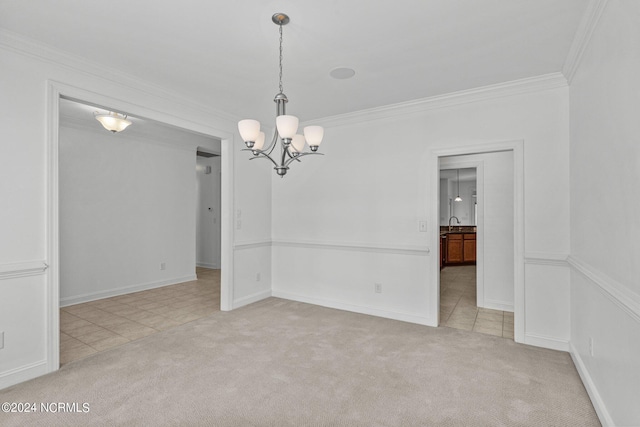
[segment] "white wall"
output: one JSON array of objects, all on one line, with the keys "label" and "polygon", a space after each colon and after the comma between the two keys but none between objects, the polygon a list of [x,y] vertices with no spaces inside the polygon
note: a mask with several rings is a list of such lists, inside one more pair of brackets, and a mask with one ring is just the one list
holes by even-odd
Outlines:
[{"label": "white wall", "polygon": [[[217,156],[209,158],[198,156],[196,161],[197,189],[196,218],[196,262],[197,266],[220,269],[221,242],[220,225],[220,176],[221,158]],[[208,166],[212,170],[210,174],[205,173]]]},{"label": "white wall", "polygon": [[[57,153],[49,153],[50,112],[58,100],[48,100],[49,82],[55,82],[65,95],[86,95],[84,100],[107,105],[118,110],[222,138],[223,166],[231,175],[224,183],[223,196],[231,212],[223,211],[223,222],[232,219],[232,206],[241,206],[248,226],[238,233],[231,227],[223,228],[223,241],[232,246],[239,235],[245,242],[261,238],[270,227],[270,171],[257,168],[242,156],[241,144],[231,144],[237,132],[235,119],[190,101],[164,88],[151,87],[144,81],[90,64],[83,60],[40,47],[0,29],[0,61],[2,72],[0,83],[0,141],[0,237],[0,331],[4,332],[4,349],[0,350],[0,388],[43,374],[57,368],[57,354],[50,352],[57,340],[57,313],[48,302],[58,300],[55,252],[49,251],[55,246],[47,227],[55,193],[50,200],[49,155],[55,162]],[[235,258],[236,250],[228,255],[229,267],[223,273],[231,283],[222,307],[232,307],[241,304],[244,296],[256,293],[256,282],[233,272],[255,258],[253,251],[248,249]],[[270,268],[270,259],[257,261]],[[259,283],[268,292],[269,280]]]},{"label": "white wall", "polygon": [[[434,216],[427,233],[419,232],[418,221],[428,219],[437,196],[431,193],[429,157],[431,150],[445,147],[468,146],[498,141],[524,140],[525,212],[524,216],[525,250],[542,259],[569,251],[568,152],[568,88],[551,77],[547,80],[525,82],[514,91],[505,87],[490,88],[481,93],[463,94],[402,106],[391,107],[318,121],[327,127],[322,147],[325,157],[304,159],[302,165],[295,165],[285,179],[273,180],[273,293],[278,296],[433,325],[437,325],[437,314],[431,309],[437,283],[432,283],[430,256],[437,256],[437,248],[428,248],[432,233],[438,233],[438,216]],[[526,334],[535,334],[535,345],[568,348],[568,279],[561,281],[550,271],[552,289],[545,288],[545,299],[526,301],[526,317],[535,328],[524,327]],[[544,266],[544,276],[526,277],[526,290],[535,296],[548,279]],[[382,283],[382,294],[374,293],[374,283]],[[559,307],[548,307],[547,300],[553,300]]]},{"label": "white wall", "polygon": [[[70,127],[62,119],[59,133],[60,231],[60,296],[61,306],[69,305],[106,297],[195,279],[195,222],[196,194],[194,182],[195,150],[181,141],[173,146],[131,136],[127,131],[113,134],[97,126],[94,130]],[[165,270],[160,269],[160,263],[165,263]]]},{"label": "white wall", "polygon": [[[604,424],[624,426],[640,425],[640,356],[640,247],[640,221],[637,214],[640,209],[637,185],[640,180],[640,121],[638,117],[638,101],[640,94],[640,2],[629,0],[609,0],[571,82],[571,276],[571,338],[572,354]],[[590,340],[593,344],[593,354],[590,348]]]}]

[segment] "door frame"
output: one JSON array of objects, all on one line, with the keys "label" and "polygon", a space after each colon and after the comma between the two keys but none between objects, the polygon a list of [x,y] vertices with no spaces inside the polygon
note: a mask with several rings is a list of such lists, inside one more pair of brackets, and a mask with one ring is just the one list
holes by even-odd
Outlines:
[{"label": "door frame", "polygon": [[210,136],[221,140],[221,153],[222,159],[221,170],[221,225],[222,229],[221,244],[221,286],[220,307],[224,312],[233,309],[233,243],[234,169],[234,152],[233,147],[234,133],[205,124],[105,95],[83,89],[59,81],[47,80],[46,166],[46,189],[47,195],[46,204],[46,258],[48,266],[46,273],[46,287],[45,304],[47,373],[59,370],[59,354],[60,350],[59,335],[60,284],[59,275],[60,270],[59,233],[59,101],[62,97],[89,104],[107,107]]},{"label": "door frame", "polygon": [[[525,321],[525,310],[524,245],[524,178],[524,140],[506,140],[508,141],[481,142],[470,145],[468,143],[450,144],[430,150],[429,159],[429,166],[432,197],[435,197],[435,203],[430,203],[430,223],[435,225],[431,228],[430,247],[439,248],[439,202],[439,157],[480,154],[507,151],[513,151],[513,166],[514,202],[513,210],[514,218],[514,329],[514,341],[520,343],[524,342],[526,326]],[[436,326],[439,320],[440,282],[439,256],[431,256],[431,288],[429,294],[429,311],[434,314]]]}]

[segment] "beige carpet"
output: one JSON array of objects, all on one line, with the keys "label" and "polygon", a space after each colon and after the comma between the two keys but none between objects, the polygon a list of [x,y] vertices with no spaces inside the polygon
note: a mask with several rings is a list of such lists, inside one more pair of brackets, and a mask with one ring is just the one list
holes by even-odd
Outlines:
[{"label": "beige carpet", "polygon": [[[250,426],[597,426],[598,419],[568,354],[517,344],[507,339],[447,328],[432,328],[271,298],[229,313],[222,312],[65,365],[58,372],[0,391],[0,402],[32,402],[38,404],[38,413],[8,414],[0,412],[0,426],[173,425]],[[88,402],[89,413],[40,413],[39,403],[76,403],[79,410]]]}]

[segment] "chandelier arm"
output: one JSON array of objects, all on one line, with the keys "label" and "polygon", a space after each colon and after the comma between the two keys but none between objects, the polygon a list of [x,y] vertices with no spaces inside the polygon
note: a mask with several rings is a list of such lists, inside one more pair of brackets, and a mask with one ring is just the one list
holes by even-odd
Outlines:
[{"label": "chandelier arm", "polygon": [[307,155],[324,155],[324,153],[319,153],[308,152],[304,153],[301,153],[297,156],[290,159],[286,162],[284,163],[284,167],[288,167],[290,163],[291,163],[295,160],[301,161],[299,159],[299,158]]},{"label": "chandelier arm", "polygon": [[277,143],[279,135],[276,128],[276,131],[275,129],[274,134],[271,143],[263,150],[261,151],[267,152],[270,154],[272,153]]},{"label": "chandelier arm", "polygon": [[254,155],[254,157],[251,157],[249,160],[265,158],[269,160],[273,163],[276,168],[280,166],[273,160],[273,158],[266,153],[262,152],[258,152],[260,153]]}]

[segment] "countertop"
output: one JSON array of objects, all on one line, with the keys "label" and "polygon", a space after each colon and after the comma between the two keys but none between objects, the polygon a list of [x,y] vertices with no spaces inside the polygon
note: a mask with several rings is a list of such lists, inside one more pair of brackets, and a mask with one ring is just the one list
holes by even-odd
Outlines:
[{"label": "countertop", "polygon": [[445,226],[441,226],[440,229],[440,236],[445,236],[448,234],[475,234],[477,229],[476,226],[453,226],[451,230],[452,231],[449,231],[449,227]]}]

